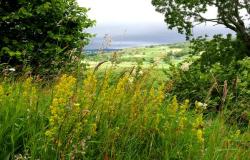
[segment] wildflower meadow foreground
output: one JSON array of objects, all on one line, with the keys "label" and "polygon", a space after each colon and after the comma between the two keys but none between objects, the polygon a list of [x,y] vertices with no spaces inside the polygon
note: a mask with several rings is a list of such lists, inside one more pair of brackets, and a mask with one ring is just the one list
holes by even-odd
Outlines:
[{"label": "wildflower meadow foreground", "polygon": [[148,159],[195,159],[199,160],[204,159],[210,160],[215,159],[226,160],[237,159],[248,160],[250,155],[249,144],[249,129],[226,124],[222,113],[215,117],[210,117],[203,113],[207,107],[205,103],[196,101],[193,105],[188,99],[183,102],[178,102],[176,96],[168,96],[165,91],[168,86],[163,82],[150,79],[150,71],[137,72],[125,71],[116,76],[111,78],[114,74],[111,68],[102,73],[98,73],[91,70],[82,75],[62,75],[58,77],[56,81],[45,85],[40,79],[31,77],[24,77],[18,80],[13,81],[9,79],[4,79],[0,84],[0,159],[68,159],[72,160],[77,159],[102,159],[106,160],[125,159],[139,159],[143,160]]}]

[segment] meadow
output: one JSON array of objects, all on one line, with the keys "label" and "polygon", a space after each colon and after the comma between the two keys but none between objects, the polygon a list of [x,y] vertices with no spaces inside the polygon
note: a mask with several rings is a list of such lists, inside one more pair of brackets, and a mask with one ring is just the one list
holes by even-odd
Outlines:
[{"label": "meadow", "polygon": [[152,64],[156,63],[158,65],[154,66],[159,69],[164,69],[168,68],[169,64],[165,62],[172,60],[174,64],[175,63],[181,62],[184,58],[186,58],[189,53],[189,44],[188,42],[186,43],[173,44],[165,45],[150,46],[131,48],[127,48],[113,52],[105,52],[105,50],[101,50],[98,52],[91,54],[87,55],[85,60],[89,65],[90,69],[91,68],[95,67],[98,63],[103,61],[107,61],[107,63],[103,64],[103,68],[112,66],[112,61],[113,63],[115,62],[119,69],[120,68],[127,68],[135,66],[139,64],[141,64],[142,69],[143,68],[149,68]]},{"label": "meadow", "polygon": [[[118,0],[97,1],[69,0],[26,0],[4,1],[0,0],[0,133],[0,160],[187,160],[250,160],[250,32],[250,0],[152,0],[148,1]],[[157,44],[184,40],[184,35],[187,40],[183,43],[144,46],[117,50],[113,49],[146,44]],[[199,26],[204,36],[198,36]],[[163,15],[157,18],[155,11]],[[95,48],[91,52],[83,48]],[[95,53],[99,45],[103,48]],[[214,16],[207,19],[206,15]],[[99,38],[104,34],[103,41]],[[94,6],[86,7],[88,3]],[[89,18],[96,16],[96,20]]]},{"label": "meadow", "polygon": [[[98,159],[111,160],[115,159],[138,160],[164,159],[168,160],[179,159],[200,159],[209,160],[213,159],[226,160],[248,160],[250,153],[249,146],[250,136],[249,127],[240,127],[236,124],[228,124],[223,111],[214,116],[207,114],[208,103],[197,101],[193,102],[187,99],[182,101],[177,100],[181,98],[167,93],[174,86],[168,83],[164,70],[171,67],[166,62],[170,61],[174,64],[182,63],[188,56],[188,52],[182,53],[185,47],[167,45],[163,46],[135,48],[122,50],[117,53],[112,53],[93,55],[88,55],[85,62],[91,64],[85,69],[79,68],[76,73],[59,75],[55,80],[48,83],[40,78],[27,75],[14,79],[3,77],[0,83],[0,159],[14,159],[18,160],[31,159]],[[97,67],[98,63],[103,61],[110,61]]]}]

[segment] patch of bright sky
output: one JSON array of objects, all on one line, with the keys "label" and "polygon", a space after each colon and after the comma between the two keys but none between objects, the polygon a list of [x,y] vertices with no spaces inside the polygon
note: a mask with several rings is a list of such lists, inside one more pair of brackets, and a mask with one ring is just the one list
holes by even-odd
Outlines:
[{"label": "patch of bright sky", "polygon": [[[90,18],[96,20],[96,26],[87,30],[90,32],[96,34],[96,36],[88,47],[91,48],[98,48],[101,44],[103,40],[103,37],[107,34],[111,36],[113,40],[113,44],[112,48],[116,48],[131,47],[135,46],[155,44],[170,43],[185,41],[185,36],[178,34],[176,30],[172,31],[168,30],[166,25],[164,21],[164,15],[156,12],[154,7],[151,3],[151,0],[77,0],[79,5],[90,9],[88,14]],[[205,30],[204,27],[200,27],[197,31],[197,35],[201,33],[205,35],[207,30],[209,35],[216,34],[217,32],[221,32],[221,27],[220,30],[209,29]],[[210,8],[208,13],[204,15],[209,18],[216,16],[216,9]],[[206,24],[207,26],[211,26],[213,24]]]},{"label": "patch of bright sky", "polygon": [[154,8],[151,3],[151,0],[78,0],[78,1],[80,5],[91,9],[89,13],[90,17],[97,20],[97,25],[110,24],[128,24],[153,23],[162,22],[164,18],[162,14],[156,12]]}]

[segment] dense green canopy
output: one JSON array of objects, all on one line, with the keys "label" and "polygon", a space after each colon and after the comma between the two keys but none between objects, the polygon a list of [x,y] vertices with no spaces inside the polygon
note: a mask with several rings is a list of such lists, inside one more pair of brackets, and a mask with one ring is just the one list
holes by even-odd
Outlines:
[{"label": "dense green canopy", "polygon": [[8,64],[9,66],[23,68],[23,66],[28,66],[32,68],[34,73],[39,72],[43,69],[45,70],[42,72],[51,71],[56,68],[60,68],[72,59],[73,55],[77,55],[75,51],[88,43],[88,41],[91,35],[82,31],[84,29],[92,26],[94,22],[87,17],[87,9],[78,6],[77,2],[74,0],[10,0],[12,1],[2,0],[0,2],[0,64]]}]

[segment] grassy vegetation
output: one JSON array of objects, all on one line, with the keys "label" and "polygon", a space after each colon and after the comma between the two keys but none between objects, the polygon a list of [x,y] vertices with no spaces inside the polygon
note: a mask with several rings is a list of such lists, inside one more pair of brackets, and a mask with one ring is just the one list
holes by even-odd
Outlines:
[{"label": "grassy vegetation", "polygon": [[171,45],[167,45],[151,46],[136,48],[131,48],[125,49],[115,52],[104,53],[102,52],[86,56],[86,60],[90,67],[91,68],[95,67],[99,62],[103,61],[107,61],[106,63],[102,65],[102,68],[110,67],[115,62],[118,67],[121,68],[127,68],[138,65],[139,63],[142,68],[148,68],[152,66],[152,64],[156,64],[155,68],[161,69],[165,69],[169,67],[169,64],[165,62],[167,61],[168,63],[171,59],[173,63],[177,63],[182,61],[188,54],[188,43],[179,43],[181,44]]},{"label": "grassy vegetation", "polygon": [[235,126],[227,126],[224,121],[223,114],[214,118],[206,117],[203,113],[207,108],[206,104],[196,101],[195,106],[191,106],[188,100],[179,103],[175,97],[170,97],[165,95],[167,85],[159,80],[152,80],[152,74],[151,69],[137,70],[130,69],[120,73],[115,72],[110,68],[104,72],[100,71],[93,72],[92,70],[74,76],[66,75],[59,76],[57,82],[43,86],[40,79],[30,77],[24,78],[14,81],[7,79],[2,80],[0,84],[0,151],[1,159],[208,159],[248,159],[250,154],[249,149],[249,129],[241,130]]},{"label": "grassy vegetation", "polygon": [[[173,87],[164,71],[169,67],[167,63],[177,64],[186,60],[188,48],[173,45],[161,46],[127,49],[117,52],[98,55],[90,55],[85,59],[91,64],[89,68],[76,74],[58,76],[56,80],[49,83],[42,80],[38,77],[25,76],[18,79],[3,78],[0,83],[0,159],[110,159],[203,159],[238,159],[247,160],[250,154],[249,147],[250,135],[249,126],[244,128],[226,123],[226,117],[222,112],[216,116],[207,113],[210,106],[204,103],[196,101],[193,105],[189,100],[177,101],[184,97],[177,97],[172,94],[167,94]],[[96,67],[98,63],[106,60],[110,62]],[[179,52],[181,56],[176,56]]]},{"label": "grassy vegetation", "polygon": [[[82,48],[88,44],[92,35],[83,31],[94,25],[95,21],[90,20],[87,15],[88,8],[79,7],[76,0],[60,0],[26,1],[21,0],[10,2],[0,2],[0,11],[4,11],[0,23],[0,131],[0,160],[76,160],[80,159],[115,160],[159,160],[250,160],[250,62],[249,27],[243,23],[248,15],[244,18],[239,15],[242,9],[249,11],[248,1],[232,3],[234,11],[228,10],[231,4],[219,0],[214,3],[220,14],[212,21],[225,22],[224,26],[235,31],[235,36],[229,35],[216,35],[210,40],[207,36],[194,38],[190,42],[135,48],[129,48],[106,53],[99,51],[101,53],[87,54],[93,51],[86,51],[86,55],[82,54]],[[201,22],[211,21],[199,16],[199,11],[204,12],[214,1],[172,1],[168,3],[163,1],[153,0],[152,4],[156,6],[156,10],[165,14],[165,20],[171,29],[177,27],[178,32],[186,35],[187,39],[191,38],[192,23],[187,21],[195,19]],[[109,46],[112,41],[109,35],[105,35],[102,47]]]}]

